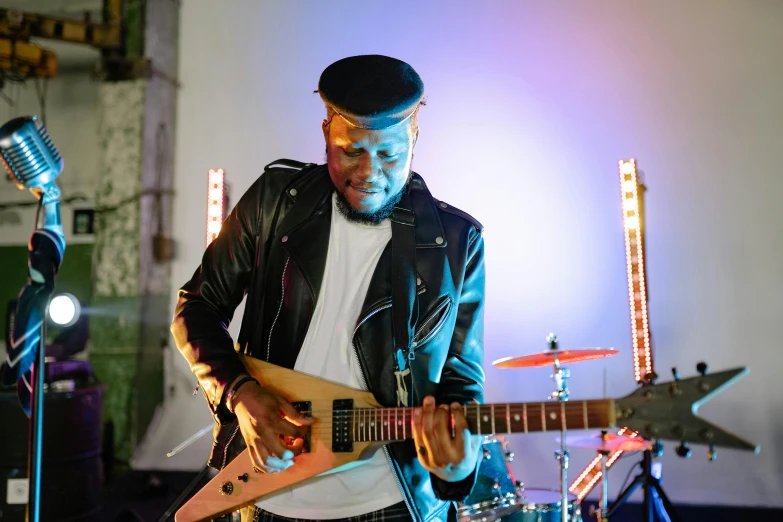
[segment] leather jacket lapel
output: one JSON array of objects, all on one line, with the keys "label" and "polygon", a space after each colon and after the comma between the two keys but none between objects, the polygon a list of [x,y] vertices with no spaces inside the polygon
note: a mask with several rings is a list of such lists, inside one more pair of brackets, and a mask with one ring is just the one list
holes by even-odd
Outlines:
[{"label": "leather jacket lapel", "polygon": [[314,306],[320,292],[328,249],[331,219],[331,198],[333,186],[328,174],[319,177],[309,186],[294,190],[294,196],[289,189],[287,196],[294,201],[281,223],[279,237],[284,250],[298,268],[308,285]]}]

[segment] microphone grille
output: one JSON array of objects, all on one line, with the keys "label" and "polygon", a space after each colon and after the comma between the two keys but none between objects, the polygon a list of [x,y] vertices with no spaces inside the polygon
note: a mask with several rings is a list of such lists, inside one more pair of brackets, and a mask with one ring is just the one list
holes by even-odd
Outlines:
[{"label": "microphone grille", "polygon": [[9,174],[15,178],[20,188],[39,188],[54,180],[61,173],[63,166],[63,161],[45,128],[36,116],[16,118],[8,122],[0,128],[0,159]]}]

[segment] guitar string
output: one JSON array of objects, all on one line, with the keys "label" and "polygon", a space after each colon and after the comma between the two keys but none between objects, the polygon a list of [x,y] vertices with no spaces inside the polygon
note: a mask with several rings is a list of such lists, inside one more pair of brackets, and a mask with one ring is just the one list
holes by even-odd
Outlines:
[{"label": "guitar string", "polygon": [[[323,413],[325,414],[349,416],[355,413],[359,413],[364,415],[368,412],[411,412],[422,407],[409,408],[405,407],[401,408],[381,408],[368,408],[348,410],[319,409],[317,410],[302,410],[298,413],[303,414]],[[565,403],[566,414],[577,415],[582,413],[585,408],[589,411],[611,411],[613,408],[606,404],[590,403],[583,405],[581,401],[574,401],[569,404]],[[509,405],[509,411],[524,412],[526,409],[529,414],[541,415],[541,403],[530,403],[525,406],[517,405]],[[560,403],[545,403],[544,411],[547,414],[555,413],[560,414]],[[504,418],[506,411],[505,405],[495,404],[494,416],[497,418]],[[481,405],[480,414],[486,416],[492,415],[490,408],[491,405]],[[468,415],[476,416],[476,405],[467,405],[468,411]],[[463,406],[463,414],[465,409]]]},{"label": "guitar string", "polygon": [[[579,400],[560,402],[549,402],[545,401],[521,403],[507,403],[510,408],[539,408],[543,404],[547,407],[558,407],[563,403],[567,409],[571,408],[575,410],[582,407],[584,402],[588,407],[592,406],[609,407],[608,400],[599,399],[593,400]],[[339,410],[324,408],[316,410],[300,410],[304,413],[319,412],[349,412],[382,410],[386,411],[391,410],[403,410],[408,411],[422,407],[420,405],[415,407],[380,407],[358,408]],[[478,406],[483,409],[494,406],[497,413],[501,413],[505,411],[506,403],[480,404],[474,404],[460,405],[463,409],[467,407],[473,410]],[[439,404],[436,408],[441,406]]]}]

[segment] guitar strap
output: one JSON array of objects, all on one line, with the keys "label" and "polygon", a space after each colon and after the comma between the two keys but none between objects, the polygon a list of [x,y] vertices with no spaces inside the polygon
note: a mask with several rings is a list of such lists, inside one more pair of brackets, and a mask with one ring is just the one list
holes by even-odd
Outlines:
[{"label": "guitar strap", "polygon": [[414,356],[412,345],[415,325],[418,319],[418,302],[416,288],[416,239],[415,232],[416,218],[411,205],[410,189],[406,190],[391,216],[392,230],[392,264],[391,269],[392,291],[392,312],[395,355],[395,375],[397,382],[397,406],[412,406],[411,401],[415,401],[412,392],[409,397],[406,381],[410,376],[411,391],[413,391],[413,379],[410,366]]}]

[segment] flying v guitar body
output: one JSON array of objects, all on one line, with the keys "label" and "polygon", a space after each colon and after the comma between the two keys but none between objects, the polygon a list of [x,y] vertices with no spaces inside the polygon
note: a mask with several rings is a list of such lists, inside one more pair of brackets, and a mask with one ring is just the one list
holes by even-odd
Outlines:
[{"label": "flying v guitar body", "polygon": [[[294,404],[307,402],[316,422],[308,434],[307,451],[295,457],[295,465],[281,473],[269,474],[255,473],[246,449],[176,512],[176,522],[193,522],[210,519],[255,503],[260,497],[332,470],[347,466],[357,461],[371,457],[379,445],[373,442],[351,442],[351,451],[333,452],[332,414],[335,401],[353,400],[352,408],[376,408],[380,406],[372,394],[273,365],[254,358],[243,357],[243,361],[249,373],[258,380],[261,386],[285,397]],[[246,480],[239,479],[246,476]]]}]

